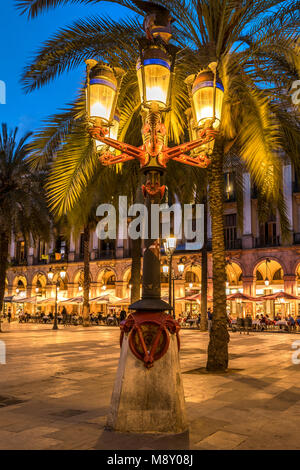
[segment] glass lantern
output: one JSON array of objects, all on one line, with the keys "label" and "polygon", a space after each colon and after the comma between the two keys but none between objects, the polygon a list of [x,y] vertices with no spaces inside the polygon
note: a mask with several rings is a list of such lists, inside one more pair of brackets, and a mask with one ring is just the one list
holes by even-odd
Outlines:
[{"label": "glass lantern", "polygon": [[118,82],[113,69],[107,65],[98,63],[90,69],[89,74],[88,110],[91,119],[103,123],[109,123],[111,120],[111,116],[114,111],[113,107],[116,101],[118,86]]},{"label": "glass lantern", "polygon": [[171,59],[168,53],[163,49],[156,46],[151,46],[143,51],[143,55],[139,59],[137,63],[137,74],[140,92],[141,100],[143,104],[150,106],[154,103],[157,103],[162,110],[168,106],[169,93],[171,74]]},{"label": "glass lantern", "polygon": [[191,93],[192,95],[192,99],[197,127],[204,127],[206,123],[213,122],[213,126],[216,130],[220,125],[222,109],[224,93],[224,87],[218,78],[215,85],[215,81],[214,74],[211,70],[199,72],[193,84]]},{"label": "glass lantern", "polygon": [[169,266],[167,262],[165,261],[162,267],[162,270],[164,275],[168,275],[169,271]]}]

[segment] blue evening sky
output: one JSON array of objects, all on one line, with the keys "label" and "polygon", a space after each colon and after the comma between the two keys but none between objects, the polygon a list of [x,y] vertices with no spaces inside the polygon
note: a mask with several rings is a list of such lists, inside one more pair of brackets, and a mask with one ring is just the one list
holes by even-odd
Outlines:
[{"label": "blue evening sky", "polygon": [[97,5],[75,5],[56,8],[47,12],[33,20],[28,20],[26,15],[20,15],[14,4],[14,0],[1,0],[1,18],[0,41],[1,46],[0,63],[0,80],[5,82],[7,88],[6,105],[0,104],[0,123],[5,122],[11,127],[19,126],[20,132],[34,131],[39,127],[43,119],[63,108],[65,104],[73,100],[84,76],[85,64],[79,69],[69,72],[59,77],[49,84],[29,94],[25,94],[20,83],[20,79],[23,68],[28,63],[43,41],[47,40],[59,28],[69,25],[77,19],[99,14],[116,18],[130,14],[128,10],[117,5],[105,2]]}]

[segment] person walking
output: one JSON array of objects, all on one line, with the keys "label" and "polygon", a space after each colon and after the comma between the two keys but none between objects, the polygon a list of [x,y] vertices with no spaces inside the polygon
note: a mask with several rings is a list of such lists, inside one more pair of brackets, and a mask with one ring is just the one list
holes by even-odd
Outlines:
[{"label": "person walking", "polygon": [[210,335],[212,327],[213,314],[210,307],[209,306],[207,314],[208,320],[208,331]]},{"label": "person walking", "polygon": [[123,308],[120,313],[120,323],[125,320],[127,315],[125,310]]},{"label": "person walking", "polygon": [[61,314],[62,314],[62,317],[63,325],[66,325],[67,321],[67,311],[65,307],[66,306],[63,306]]},{"label": "person walking", "polygon": [[9,306],[8,311],[8,323],[12,322],[11,321],[11,309]]}]

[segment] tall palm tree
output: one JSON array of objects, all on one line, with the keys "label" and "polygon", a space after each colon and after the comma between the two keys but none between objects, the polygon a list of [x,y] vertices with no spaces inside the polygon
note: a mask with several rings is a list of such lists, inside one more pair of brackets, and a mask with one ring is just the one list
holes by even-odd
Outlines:
[{"label": "tall palm tree", "polygon": [[9,132],[6,124],[2,124],[0,136],[0,317],[3,307],[3,302],[5,290],[5,284],[9,260],[9,244],[12,237],[21,235],[28,244],[31,238],[35,239],[42,237],[47,240],[49,233],[49,224],[50,220],[45,197],[42,185],[43,181],[43,176],[41,173],[32,171],[28,164],[28,156],[29,152],[27,142],[31,134],[29,133],[17,140],[18,127]]},{"label": "tall palm tree", "polygon": [[[296,130],[298,119],[292,112],[288,91],[293,81],[299,78],[300,65],[298,39],[298,31],[300,20],[298,0],[287,1],[273,0],[158,0],[160,4],[169,8],[174,19],[174,43],[183,48],[177,59],[176,78],[172,107],[168,120],[170,124],[170,141],[177,141],[183,138],[185,122],[182,118],[186,99],[183,83],[183,78],[192,72],[196,73],[211,62],[217,62],[219,75],[225,87],[222,121],[219,136],[216,140],[209,176],[209,199],[212,224],[214,307],[213,323],[208,351],[207,370],[225,370],[228,366],[228,347],[229,337],[227,329],[225,284],[226,278],[223,209],[223,173],[225,157],[234,143],[241,161],[270,207],[279,209],[283,236],[287,236],[289,232],[281,181],[281,168],[279,155],[283,150],[292,161],[296,159],[291,149],[297,147],[298,133],[288,131],[290,125]],[[32,90],[46,83],[67,69],[77,67],[86,55],[109,60],[114,65],[120,65],[128,70],[126,85],[123,90],[130,89],[134,97],[137,90],[134,67],[137,51],[134,40],[141,31],[141,21],[137,18],[118,21],[94,17],[89,20],[82,20],[62,30],[44,45],[24,74],[23,81],[27,90]],[[32,17],[48,8],[70,3],[66,0],[24,0],[18,2],[20,7]],[[143,15],[139,2],[132,0],[115,0],[115,2]],[[87,0],[78,0],[78,3],[97,3]]]}]

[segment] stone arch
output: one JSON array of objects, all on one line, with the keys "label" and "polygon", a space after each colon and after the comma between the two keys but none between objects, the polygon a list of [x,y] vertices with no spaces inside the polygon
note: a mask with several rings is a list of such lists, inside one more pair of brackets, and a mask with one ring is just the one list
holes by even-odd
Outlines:
[{"label": "stone arch", "polygon": [[128,266],[124,268],[122,278],[123,282],[128,283],[129,283],[131,276],[132,268],[131,270],[131,265]]},{"label": "stone arch", "polygon": [[38,281],[41,283],[42,287],[46,287],[48,281],[46,273],[42,271],[38,271],[33,274],[31,282],[32,287],[36,287]]},{"label": "stone arch", "polygon": [[[17,274],[14,279],[13,282],[13,294],[17,295],[21,294],[26,295],[27,291],[28,281],[27,277],[23,274]],[[17,291],[18,289],[18,293]]]},{"label": "stone arch", "polygon": [[300,277],[300,259],[296,259],[298,260],[294,263],[294,267],[292,272],[295,273],[296,276]]},{"label": "stone arch", "polygon": [[[72,278],[71,282],[74,284],[79,284],[81,278],[81,276],[83,280],[84,272],[84,268],[82,267],[76,270],[73,275]],[[90,282],[93,282],[92,275],[91,271],[89,272]]]},{"label": "stone arch", "polygon": [[254,280],[256,287],[260,287],[263,289],[275,287],[280,287],[284,288],[284,269],[281,263],[278,259],[271,257],[266,257],[257,262],[254,271]]},{"label": "stone arch", "polygon": [[31,283],[32,287],[32,296],[45,296],[46,294],[46,289],[48,281],[46,273],[42,271],[38,271],[33,274]]},{"label": "stone arch", "polygon": [[192,264],[192,262],[186,265],[183,275],[183,279],[184,279],[186,284],[193,283],[197,284],[201,284],[201,264],[196,262]]},{"label": "stone arch", "polygon": [[229,262],[231,263],[227,263],[226,267],[226,271],[228,287],[232,286],[233,287],[242,287],[242,281],[243,271],[241,266],[240,263],[236,262],[236,260],[233,260]]},{"label": "stone arch", "polygon": [[97,283],[102,283],[102,282],[105,277],[107,273],[108,272],[112,272],[115,276],[117,280],[117,272],[115,268],[108,265],[106,266],[102,266],[98,272],[97,275]]},{"label": "stone arch", "polygon": [[259,266],[266,262],[266,258],[267,259],[276,263],[281,267],[283,271],[283,275],[285,275],[287,272],[285,264],[282,260],[274,256],[263,256],[265,257],[261,257],[255,261],[255,263],[253,267],[253,275],[255,279],[256,271]]}]

